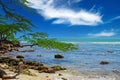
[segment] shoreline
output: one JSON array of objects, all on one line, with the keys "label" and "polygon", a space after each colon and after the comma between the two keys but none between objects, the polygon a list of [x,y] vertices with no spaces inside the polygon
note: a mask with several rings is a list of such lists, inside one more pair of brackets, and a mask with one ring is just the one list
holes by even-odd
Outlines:
[{"label": "shoreline", "polygon": [[[23,73],[18,76],[17,75],[17,79],[9,79],[12,80],[120,80],[120,73],[118,72],[119,73],[115,72],[107,72],[103,71],[105,72],[101,71],[84,71],[80,70],[82,71],[78,73],[77,70],[69,69],[62,71],[58,71],[54,73],[39,73],[37,70],[29,69],[32,74],[33,74],[35,75],[31,75],[23,74]],[[15,74],[15,73],[7,69],[4,70],[10,75]],[[4,67],[6,65],[0,64],[0,66]]]},{"label": "shoreline", "polygon": [[[45,66],[43,68],[42,70],[38,70],[38,67],[36,66],[32,66],[31,63],[32,61],[32,64],[39,65],[39,62],[35,62],[30,60],[30,65],[28,65],[28,64],[24,66],[25,67],[27,66],[28,69],[23,73],[22,73],[18,76],[16,77],[19,79],[11,79],[14,80],[120,80],[120,72],[116,70],[107,71],[101,70],[87,70],[81,69],[82,70],[78,69],[80,70],[73,68],[75,69],[71,68],[67,68],[67,70],[60,70],[56,71],[50,66],[43,63],[40,64]],[[15,72],[14,68],[13,70],[14,66],[11,70],[11,66],[9,70],[9,68],[7,69],[2,69],[4,70],[9,74],[10,72],[10,76],[12,74],[16,74],[13,72]],[[2,55],[12,56],[16,58],[17,55],[20,55],[19,58],[23,58],[26,56],[19,54],[15,55],[9,54],[4,54]],[[28,50],[26,51],[22,50],[24,51],[20,51],[24,53],[25,52],[34,52],[34,50]],[[61,64],[59,67],[60,69],[64,69],[65,68],[61,68]],[[4,65],[0,63],[0,66],[4,66]],[[39,55],[40,57],[42,56],[40,55]],[[25,60],[24,58],[23,62]],[[109,54],[111,54],[110,52]]]},{"label": "shoreline", "polygon": [[[98,70],[100,71],[94,70],[96,71],[90,70],[80,70],[68,68],[65,70],[59,70],[52,73],[40,72],[38,70],[32,69],[28,69],[27,72],[23,73],[21,73],[18,77],[17,75],[17,79],[10,79],[13,80],[120,80],[120,72],[115,70],[113,71],[102,71]],[[14,69],[12,66],[12,68],[8,65],[7,65],[4,63],[0,63],[0,67],[4,69],[2,70],[5,70],[8,75],[12,75],[16,73],[14,73]],[[8,53],[7,56],[9,55]]]}]

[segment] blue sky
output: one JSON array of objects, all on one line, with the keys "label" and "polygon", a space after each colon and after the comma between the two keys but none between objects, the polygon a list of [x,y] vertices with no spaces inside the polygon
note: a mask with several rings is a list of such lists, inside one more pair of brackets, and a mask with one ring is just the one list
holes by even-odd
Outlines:
[{"label": "blue sky", "polygon": [[120,0],[26,0],[30,3],[26,3],[27,6],[34,10],[34,11],[39,14],[33,14],[27,11],[21,10],[17,11],[19,12],[25,16],[32,20],[32,21],[37,27],[38,28],[33,28],[34,31],[39,31],[48,33],[50,37],[63,38],[65,37],[70,38],[81,38],[86,37],[86,38],[90,37],[95,38],[101,37],[99,38],[119,38],[120,28]]}]

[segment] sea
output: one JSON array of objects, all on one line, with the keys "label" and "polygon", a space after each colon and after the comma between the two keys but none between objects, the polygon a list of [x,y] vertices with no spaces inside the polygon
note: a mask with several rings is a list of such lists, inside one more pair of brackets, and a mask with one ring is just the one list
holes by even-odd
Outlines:
[{"label": "sea", "polygon": [[[20,55],[24,55],[26,60],[37,61],[41,62],[48,66],[51,66],[60,65],[67,68],[82,70],[107,70],[105,71],[119,70],[120,72],[120,39],[107,39],[89,38],[76,38],[78,39],[72,38],[62,38],[57,40],[64,42],[72,43],[78,46],[78,50],[71,51],[67,52],[64,52],[53,49],[44,49],[40,47],[36,46],[32,47],[32,48],[28,46],[29,47],[20,48],[20,50],[36,50],[33,52],[13,52],[9,54]],[[53,55],[60,54],[64,56],[64,58],[62,59],[55,59]],[[101,61],[105,61],[109,62],[109,64],[103,65],[100,64]]]}]

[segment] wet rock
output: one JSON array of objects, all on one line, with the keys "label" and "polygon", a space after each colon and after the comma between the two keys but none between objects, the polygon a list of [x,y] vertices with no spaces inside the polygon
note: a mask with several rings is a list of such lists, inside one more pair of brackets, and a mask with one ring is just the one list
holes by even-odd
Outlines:
[{"label": "wet rock", "polygon": [[52,66],[54,67],[50,67],[52,68],[56,71],[65,70],[67,69],[60,66]]},{"label": "wet rock", "polygon": [[24,58],[24,56],[22,55],[17,55],[16,58]]},{"label": "wet rock", "polygon": [[60,78],[63,80],[68,80],[65,78]]},{"label": "wet rock", "polygon": [[64,76],[60,73],[57,75],[62,76]]},{"label": "wet rock", "polygon": [[114,51],[109,51],[111,50],[107,51],[109,53],[114,53]]},{"label": "wet rock", "polygon": [[33,61],[26,61],[26,63],[25,61],[26,65],[35,66],[43,66],[43,64],[39,62]]},{"label": "wet rock", "polygon": [[38,55],[36,56],[38,57],[42,57],[42,55],[40,54]]},{"label": "wet rock", "polygon": [[55,70],[51,68],[49,68],[45,66],[41,66],[40,68],[39,66],[39,73],[45,72],[46,73],[55,73]]},{"label": "wet rock", "polygon": [[36,76],[36,74],[32,73],[31,72],[29,69],[25,69],[21,72],[24,74],[32,76]]},{"label": "wet rock", "polygon": [[54,57],[54,58],[59,59],[64,58],[64,56],[60,54],[56,54]]},{"label": "wet rock", "polygon": [[47,68],[49,69],[45,72],[48,73],[56,73],[54,72],[56,71],[51,68]]},{"label": "wet rock", "polygon": [[34,50],[24,50],[22,51],[18,51],[21,52],[34,52]]},{"label": "wet rock", "polygon": [[109,64],[109,62],[105,61],[101,61],[100,64],[103,65]]}]

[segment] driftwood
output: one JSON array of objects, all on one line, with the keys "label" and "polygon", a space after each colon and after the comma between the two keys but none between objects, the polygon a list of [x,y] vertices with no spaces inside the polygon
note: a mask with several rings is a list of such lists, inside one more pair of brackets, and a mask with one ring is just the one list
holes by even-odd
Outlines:
[{"label": "driftwood", "polygon": [[12,75],[8,75],[4,70],[0,70],[0,78],[2,78],[2,80],[11,79],[15,79],[19,74],[20,76],[21,70],[22,72],[21,65],[24,63],[20,62],[18,65],[18,72],[16,74]]}]

